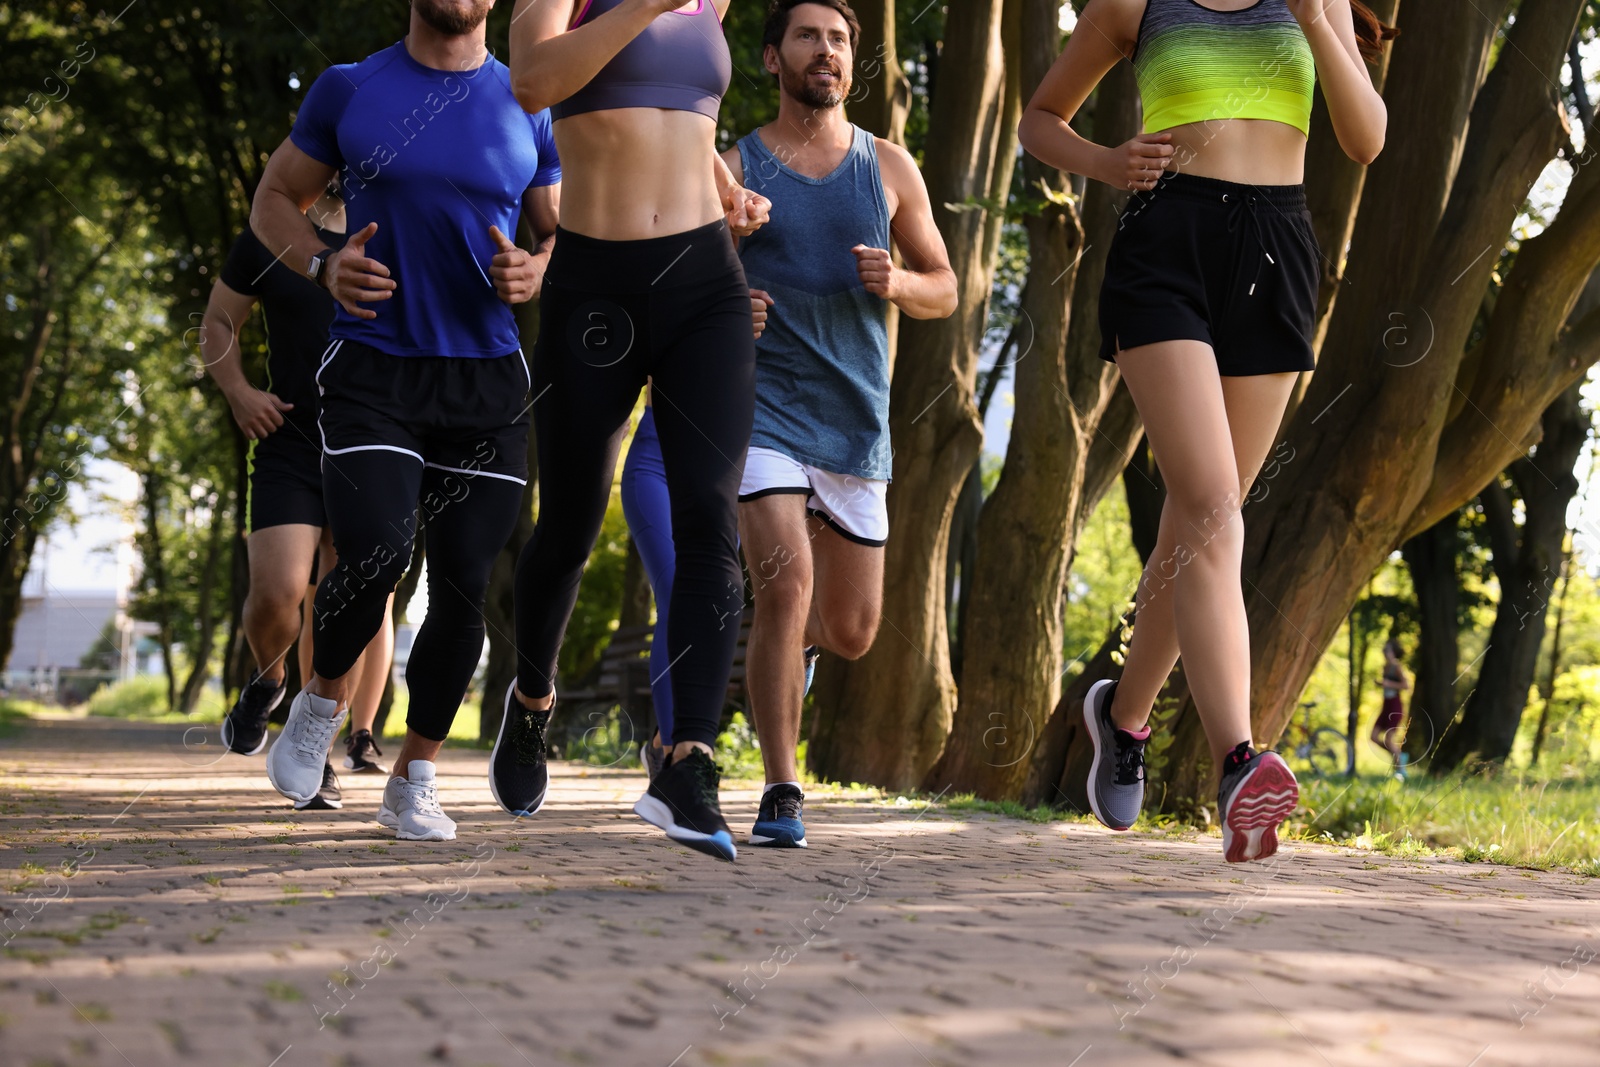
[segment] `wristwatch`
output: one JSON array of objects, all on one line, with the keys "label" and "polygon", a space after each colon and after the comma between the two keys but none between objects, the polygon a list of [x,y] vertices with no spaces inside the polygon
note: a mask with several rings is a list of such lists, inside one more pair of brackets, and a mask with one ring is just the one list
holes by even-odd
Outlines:
[{"label": "wristwatch", "polygon": [[312,256],[307,267],[307,273],[308,277],[322,287],[327,288],[327,279],[324,268],[327,260],[335,250],[331,248],[325,248]]}]

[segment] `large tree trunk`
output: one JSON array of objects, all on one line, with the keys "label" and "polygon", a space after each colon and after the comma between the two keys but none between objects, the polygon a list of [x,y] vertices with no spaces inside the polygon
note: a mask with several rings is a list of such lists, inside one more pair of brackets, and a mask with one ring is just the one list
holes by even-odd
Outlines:
[{"label": "large tree trunk", "polygon": [[1553,631],[1545,680],[1541,688],[1541,713],[1532,742],[1530,758],[1530,768],[1537,769],[1542,753],[1554,700],[1554,684],[1560,673],[1563,647],[1563,634],[1571,572],[1573,544],[1570,533],[1564,540],[1560,572],[1561,588],[1557,598],[1556,620]]},{"label": "large tree trunk", "polygon": [[202,566],[196,616],[196,633],[189,674],[183,685],[178,706],[185,715],[193,714],[205,684],[209,679],[217,625],[215,617],[215,594],[224,546],[232,529],[232,515],[218,516],[214,510],[211,528],[208,535],[205,561]]},{"label": "large tree trunk", "polygon": [[1543,434],[1536,452],[1508,468],[1523,506],[1524,521],[1520,530],[1516,527],[1511,496],[1497,478],[1481,493],[1500,591],[1496,615],[1477,683],[1463,710],[1461,721],[1444,735],[1432,769],[1441,774],[1475,760],[1498,766],[1509,756],[1535,677],[1549,603],[1563,562],[1567,508],[1580,487],[1573,470],[1589,430],[1589,418],[1582,409],[1577,383],[1563,392],[1542,417]]},{"label": "large tree trunk", "polygon": [[178,686],[176,676],[176,666],[173,660],[173,630],[169,600],[170,592],[165,565],[164,549],[159,526],[163,488],[158,474],[152,469],[145,472],[142,481],[145,533],[147,544],[145,564],[151,569],[157,608],[158,641],[162,651],[164,671],[167,685],[167,710],[172,711],[177,709]]},{"label": "large tree trunk", "polygon": [[1454,719],[1457,710],[1454,685],[1459,668],[1460,589],[1457,571],[1460,511],[1455,511],[1405,542],[1401,550],[1412,580],[1420,617],[1419,638],[1414,658],[1414,675],[1404,747],[1414,765],[1421,765],[1433,750],[1446,726]]},{"label": "large tree trunk", "polygon": [[954,502],[980,448],[982,433],[974,402],[976,367],[1003,218],[981,204],[1004,201],[1010,186],[1020,108],[1017,70],[1004,62],[1006,41],[1016,42],[1018,0],[970,0],[949,6],[938,84],[932,104],[923,173],[960,288],[959,310],[947,320],[909,320],[902,324],[901,343],[910,358],[898,362],[890,397],[890,424],[895,444],[893,481],[887,501],[892,532],[885,556],[884,632],[868,654],[855,662],[825,656],[814,687],[817,709],[808,756],[812,771],[824,779],[865,782],[898,789],[915,788],[939,755],[950,726],[956,691],[949,667],[944,565]]},{"label": "large tree trunk", "polygon": [[[1021,790],[1040,731],[1059,696],[1062,670],[1062,597],[1087,456],[1100,414],[1116,383],[1115,371],[1096,358],[1097,367],[1074,367],[1069,378],[1066,341],[1082,231],[1062,174],[1025,155],[1022,168],[1028,191],[1041,190],[1045,198],[1025,219],[1029,242],[1029,274],[1020,309],[1029,334],[1017,350],[1014,423],[1001,478],[980,517],[976,564],[970,588],[972,628],[966,633],[960,702],[946,750],[924,785],[993,798],[1014,798]],[[1029,0],[1023,11],[1021,64],[1025,92],[1029,95],[1048,70],[1057,52],[1060,0]]]},{"label": "large tree trunk", "polygon": [[[1144,432],[1129,394],[1111,365],[1099,360],[1098,297],[1105,272],[1106,255],[1118,229],[1127,194],[1093,181],[1086,188],[1083,200],[1083,251],[1077,261],[1065,355],[1072,413],[1062,428],[1073,432],[1074,463],[1081,479],[1071,504],[1068,559],[1077,535],[1093,509],[1126,467]],[[1015,773],[1003,785],[1031,802],[1066,802],[1082,807],[1081,787],[1073,799],[1059,790],[1069,777],[1068,753],[1079,734],[1080,719],[1067,708],[1095,678],[1114,668],[1110,648],[1102,648],[1061,698],[1039,709],[1039,717],[1028,722],[1038,736],[1031,767],[1006,769]],[[1119,63],[1099,84],[1094,105],[1092,139],[1101,144],[1120,144],[1138,131],[1139,99],[1131,64]],[[1055,623],[1056,660],[1050,685],[1059,687],[1059,621]],[[1030,265],[1030,281],[1043,273],[1038,262]],[[992,619],[975,623],[975,630],[999,623]],[[1041,279],[1047,282],[1061,270],[1060,266]],[[990,655],[1006,654],[995,644]],[[1013,441],[1027,437],[1014,429]]]}]

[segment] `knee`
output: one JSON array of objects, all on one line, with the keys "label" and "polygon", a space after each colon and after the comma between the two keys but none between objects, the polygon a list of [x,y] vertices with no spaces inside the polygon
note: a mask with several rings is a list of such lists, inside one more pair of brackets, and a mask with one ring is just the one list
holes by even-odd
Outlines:
[{"label": "knee", "polygon": [[857,660],[866,654],[874,642],[878,626],[876,618],[850,620],[843,626],[829,632],[829,650],[848,660]]},{"label": "knee", "polygon": [[1242,503],[1237,479],[1233,478],[1175,490],[1169,487],[1169,499],[1179,521],[1175,532],[1179,540],[1193,545],[1202,544],[1237,529]]},{"label": "knee", "polygon": [[785,567],[767,568],[771,576],[764,573],[755,577],[755,607],[758,617],[803,625],[809,613],[812,599],[812,585],[810,573],[804,573],[796,560]]},{"label": "knee", "polygon": [[305,594],[305,585],[289,581],[273,583],[267,582],[252,583],[245,600],[244,609],[245,615],[254,622],[263,622],[267,620],[281,620],[288,624],[298,625],[301,604]]}]

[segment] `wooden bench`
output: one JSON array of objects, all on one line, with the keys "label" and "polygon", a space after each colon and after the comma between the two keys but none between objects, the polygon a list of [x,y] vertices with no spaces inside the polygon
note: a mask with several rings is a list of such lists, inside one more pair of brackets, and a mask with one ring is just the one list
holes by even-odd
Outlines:
[{"label": "wooden bench", "polygon": [[[653,638],[653,626],[634,626],[617,629],[602,654],[594,684],[578,690],[561,692],[560,699],[567,706],[590,705],[620,706],[632,722],[649,723],[653,732],[655,719],[650,681],[649,652]],[[748,607],[742,615],[733,665],[725,697],[725,704],[745,709],[745,660],[752,615]]]}]

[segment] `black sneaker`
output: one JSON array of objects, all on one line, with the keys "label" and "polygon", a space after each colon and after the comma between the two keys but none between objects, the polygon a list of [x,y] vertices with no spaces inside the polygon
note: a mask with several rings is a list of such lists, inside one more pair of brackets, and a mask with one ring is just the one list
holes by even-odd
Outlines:
[{"label": "black sneaker", "polygon": [[804,795],[798,787],[790,783],[782,783],[767,789],[761,799],[757,817],[748,840],[751,845],[781,848],[807,848],[802,818]]},{"label": "black sneaker", "polygon": [[294,810],[336,810],[342,808],[342,796],[337,777],[330,763],[325,765],[321,784],[317,793],[308,800],[294,802]]},{"label": "black sneaker", "polygon": [[375,759],[383,754],[369,731],[363,729],[352,733],[348,736],[346,744],[347,754],[344,761],[345,766],[356,773],[385,774],[387,769]]},{"label": "black sneaker", "polygon": [[282,700],[286,690],[286,676],[274,685],[258,682],[259,672],[253,670],[249,682],[241,689],[237,702],[224,719],[220,729],[222,743],[231,751],[246,755],[258,755],[267,745],[269,717]]},{"label": "black sneaker", "polygon": [[695,748],[690,755],[681,760],[669,760],[660,775],[650,783],[647,791],[634,806],[634,811],[642,818],[665,831],[669,838],[696,850],[726,861],[735,861],[737,852],[729,829],[720,811],[718,800],[719,770],[709,754]]},{"label": "black sneaker", "polygon": [[507,812],[517,817],[536,814],[545,802],[548,786],[546,731],[554,707],[537,712],[526,708],[516,699],[514,679],[506,691],[502,722],[493,751],[489,771],[489,782],[494,799]]}]

